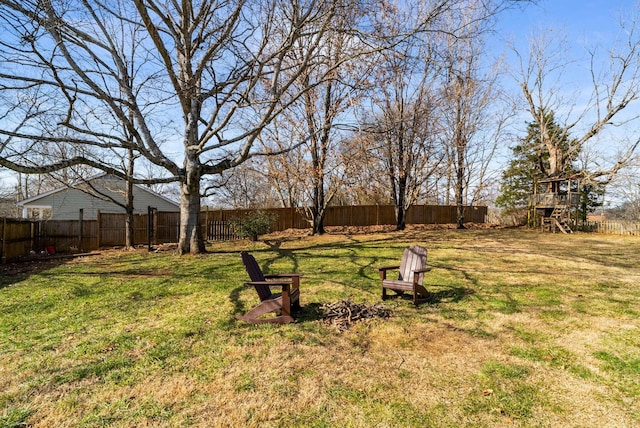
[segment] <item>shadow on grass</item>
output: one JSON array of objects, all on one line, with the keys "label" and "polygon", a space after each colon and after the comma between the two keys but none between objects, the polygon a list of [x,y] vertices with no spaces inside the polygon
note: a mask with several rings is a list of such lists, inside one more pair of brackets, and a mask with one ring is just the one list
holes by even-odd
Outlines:
[{"label": "shadow on grass", "polygon": [[322,303],[313,302],[302,306],[294,315],[297,322],[308,322],[322,320],[325,314],[322,308]]},{"label": "shadow on grass", "polygon": [[231,316],[239,315],[243,315],[247,310],[244,305],[240,300],[240,293],[248,287],[243,285],[235,288],[232,290],[229,296],[229,299],[233,305],[233,308],[231,312]]},{"label": "shadow on grass", "polygon": [[441,285],[442,289],[434,293],[430,293],[428,300],[429,303],[437,304],[438,303],[454,303],[458,302],[462,300],[467,296],[475,294],[475,291],[472,289],[464,287],[456,287],[448,285]]},{"label": "shadow on grass", "polygon": [[[435,305],[445,303],[455,303],[461,301],[467,296],[475,294],[475,291],[469,288],[461,287],[456,287],[448,285],[430,285],[429,287],[438,287],[443,289],[434,292],[430,292],[427,298],[422,300],[419,304],[419,306],[424,304]],[[389,300],[405,300],[411,303],[412,299],[412,295],[409,293],[401,293],[403,294],[391,295],[389,296]]]},{"label": "shadow on grass", "polygon": [[[301,308],[294,311],[293,315],[296,322],[306,322],[319,320],[323,318],[324,314],[321,303],[316,303],[312,302],[301,306]],[[231,316],[235,318],[235,315],[244,315],[248,310],[240,299],[240,295],[247,287],[243,285],[232,290],[229,296],[229,299],[233,305],[233,309],[231,311]]]},{"label": "shadow on grass", "polygon": [[[294,269],[298,264],[298,258],[304,257],[311,251],[315,251],[342,250],[349,249],[349,254],[345,256],[352,261],[357,258],[362,258],[358,254],[361,250],[366,249],[370,250],[375,248],[386,249],[397,247],[399,254],[399,258],[402,254],[402,249],[407,246],[407,241],[400,239],[391,243],[389,237],[383,236],[376,239],[371,239],[364,241],[358,241],[353,239],[351,235],[345,234],[344,236],[349,240],[348,244],[344,242],[335,242],[311,243],[303,241],[300,247],[282,248],[283,243],[301,240],[301,237],[285,239],[266,239],[262,241],[268,248],[257,248],[249,252],[260,254],[263,253],[277,252],[277,256],[269,260],[265,261],[265,271],[267,271],[269,266],[274,262],[280,259],[290,259],[294,264]],[[238,252],[240,251],[234,250],[229,252]],[[313,256],[317,257],[317,253]],[[334,257],[332,255],[326,257]]]}]

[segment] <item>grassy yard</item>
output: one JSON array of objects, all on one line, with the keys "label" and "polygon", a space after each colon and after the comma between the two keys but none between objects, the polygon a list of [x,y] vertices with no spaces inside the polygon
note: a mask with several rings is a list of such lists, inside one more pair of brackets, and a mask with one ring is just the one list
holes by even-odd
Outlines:
[{"label": "grassy yard", "polygon": [[[273,236],[263,242],[214,243],[206,255],[181,258],[170,253],[110,252],[0,278],[0,427],[114,426],[397,427],[537,427],[640,427],[640,239],[582,234],[547,234],[526,230],[412,230],[404,232],[321,236]],[[322,322],[321,304],[347,299],[371,304],[381,302],[377,266],[398,262],[404,247],[418,242],[429,248],[431,302],[415,308],[408,300],[395,299],[384,302],[393,317],[358,323],[344,333]],[[282,326],[245,324],[233,318],[258,302],[254,291],[241,285],[247,279],[238,252],[244,248],[253,252],[265,272],[303,272],[301,300],[303,307],[296,323]]]}]

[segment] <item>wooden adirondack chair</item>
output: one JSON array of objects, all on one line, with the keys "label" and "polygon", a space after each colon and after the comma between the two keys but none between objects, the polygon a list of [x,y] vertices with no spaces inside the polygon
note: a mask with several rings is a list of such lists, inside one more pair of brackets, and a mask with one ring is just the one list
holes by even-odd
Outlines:
[{"label": "wooden adirondack chair", "polygon": [[[424,247],[418,246],[412,246],[405,249],[403,255],[400,266],[388,266],[379,268],[379,272],[382,283],[382,299],[385,300],[389,297],[386,290],[392,290],[401,296],[404,292],[412,292],[413,302],[416,305],[427,298],[429,294],[423,284],[424,274],[432,269],[426,267],[427,255],[427,251]],[[399,269],[399,274],[397,279],[387,279],[387,271]]]},{"label": "wooden adirondack chair", "polygon": [[[289,323],[294,321],[292,314],[292,309],[300,309],[299,297],[300,291],[299,287],[301,274],[272,274],[264,275],[257,262],[253,256],[244,250],[241,254],[242,260],[251,281],[245,283],[246,285],[254,287],[261,301],[262,302],[244,315],[237,315],[236,318],[242,320],[253,323]],[[276,294],[271,292],[271,287],[280,287],[282,291]],[[265,318],[260,317],[271,312],[275,312],[276,316]]]}]

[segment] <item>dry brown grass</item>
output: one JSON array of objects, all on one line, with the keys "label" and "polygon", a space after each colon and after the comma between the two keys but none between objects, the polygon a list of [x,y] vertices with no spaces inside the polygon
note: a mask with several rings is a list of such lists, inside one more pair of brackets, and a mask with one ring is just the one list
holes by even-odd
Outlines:
[{"label": "dry brown grass", "polygon": [[[267,237],[264,243],[218,243],[210,255],[183,259],[169,254],[107,254],[36,274],[2,289],[2,309],[32,304],[33,331],[1,333],[0,339],[0,421],[9,421],[8,415],[29,426],[175,426],[268,427],[309,426],[390,427],[457,426],[631,427],[640,425],[640,265],[640,240],[596,235],[547,235],[525,230],[410,230],[403,232],[354,233],[311,237],[295,233]],[[386,302],[394,317],[359,323],[343,333],[323,323],[317,310],[322,303],[343,298],[372,303],[380,301],[376,267],[396,259],[405,245],[417,242],[427,245],[433,271],[429,278],[433,301],[416,308],[403,298]],[[304,309],[295,325],[247,325],[231,317],[256,303],[253,291],[239,288],[244,276],[237,254],[238,249],[251,249],[267,271],[297,270],[305,273],[302,297]],[[58,278],[71,307],[59,300],[42,312],[33,301],[57,292],[45,284]],[[4,314],[0,320],[4,329],[25,319]],[[104,310],[99,303],[108,298],[118,304]],[[74,324],[59,319],[76,316]]]}]

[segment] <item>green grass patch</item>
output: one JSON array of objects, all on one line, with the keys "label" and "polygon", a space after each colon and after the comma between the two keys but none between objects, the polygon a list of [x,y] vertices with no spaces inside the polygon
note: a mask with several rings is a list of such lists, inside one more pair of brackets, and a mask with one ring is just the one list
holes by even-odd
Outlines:
[{"label": "green grass patch", "polygon": [[530,369],[524,366],[512,364],[507,364],[494,361],[489,361],[485,363],[482,371],[483,375],[490,378],[513,379],[519,379],[526,378],[530,373]]},{"label": "green grass patch", "polygon": [[[366,426],[447,427],[506,426],[606,426],[612,419],[624,426],[640,425],[640,414],[632,408],[640,394],[640,353],[638,345],[640,294],[640,267],[628,262],[640,253],[640,240],[580,234],[565,236],[522,230],[409,230],[402,232],[313,236],[301,234],[267,236],[264,242],[215,242],[208,254],[180,257],[170,253],[104,251],[103,255],[70,260],[0,281],[0,319],[0,426],[286,426],[299,427]],[[392,317],[358,322],[344,333],[323,322],[322,305],[344,299],[371,304],[381,303],[377,266],[398,263],[404,247],[418,243],[428,247],[431,272],[424,278],[432,297],[416,308],[406,297],[384,301]],[[300,310],[293,325],[252,325],[236,320],[235,315],[244,313],[259,302],[254,290],[243,285],[247,278],[238,251],[250,250],[265,272],[303,272]]]},{"label": "green grass patch", "polygon": [[548,333],[542,331],[529,329],[524,326],[520,325],[509,326],[509,329],[512,330],[514,335],[521,340],[529,344],[543,343],[547,342],[551,338]]},{"label": "green grass patch", "polygon": [[638,381],[640,378],[640,358],[637,353],[622,355],[617,355],[609,351],[598,351],[594,353],[594,357],[602,362],[602,367],[609,376],[609,382],[613,384],[623,395],[640,396],[640,384]]},{"label": "green grass patch", "polygon": [[536,346],[527,346],[523,347],[511,347],[511,354],[518,357],[532,361],[547,364],[553,367],[565,367],[572,363],[576,358],[568,351],[558,346],[553,347],[551,346],[542,347]]},{"label": "green grass patch", "polygon": [[466,411],[471,414],[484,413],[491,416],[495,420],[505,418],[512,420],[529,420],[533,415],[533,408],[543,399],[538,392],[538,388],[527,381],[531,370],[524,366],[493,361],[487,361],[483,366],[480,373],[477,377],[479,389],[474,389],[472,394],[467,397],[464,404]]},{"label": "green grass patch", "polygon": [[10,407],[5,409],[1,415],[0,413],[0,427],[5,428],[16,428],[21,427],[28,426],[28,420],[29,416],[34,412],[27,408]]}]

